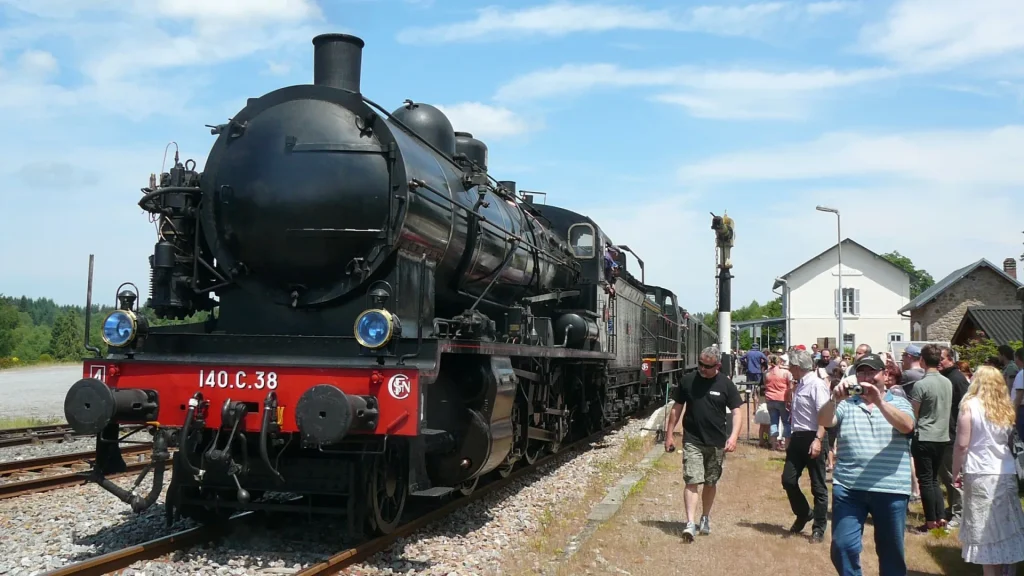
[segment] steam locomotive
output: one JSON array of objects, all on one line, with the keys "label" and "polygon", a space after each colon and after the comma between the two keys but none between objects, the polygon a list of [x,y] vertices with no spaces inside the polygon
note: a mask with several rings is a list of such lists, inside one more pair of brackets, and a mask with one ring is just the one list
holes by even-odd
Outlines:
[{"label": "steam locomotive", "polygon": [[[469,133],[456,131],[439,108],[409,100],[390,113],[360,93],[362,39],[328,33],[314,38],[314,84],[289,86],[252,99],[226,124],[211,127],[216,139],[201,174],[190,159],[151,179],[138,204],[158,222],[147,305],[160,318],[184,321],[205,310],[209,319],[156,327],[140,311],[140,292],[127,283],[117,290],[118,307],[102,321],[108,354],[85,359],[82,379],[70,386],[64,415],[75,431],[98,436],[92,480],[140,512],[159,498],[168,461],[172,470],[166,500],[167,522],[183,516],[205,523],[221,521],[240,509],[284,509],[346,516],[352,530],[386,534],[396,528],[409,498],[468,494],[486,473],[505,475],[572,439],[606,427],[663,397],[716,335],[685,312],[669,289],[645,285],[641,259],[639,280],[627,269],[628,246],[618,246],[588,217],[557,206],[536,204],[511,181],[495,181],[488,173],[488,147]],[[119,446],[140,431],[152,435],[152,464],[153,484],[148,494],[124,490],[106,476],[126,470]],[[280,491],[307,497],[300,505],[272,499]]]}]

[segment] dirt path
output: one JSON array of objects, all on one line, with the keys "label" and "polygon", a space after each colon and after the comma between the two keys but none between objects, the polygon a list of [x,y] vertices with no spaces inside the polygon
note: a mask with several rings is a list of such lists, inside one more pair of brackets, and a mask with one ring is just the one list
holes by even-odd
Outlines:
[{"label": "dirt path", "polygon": [[[681,460],[678,454],[665,455],[656,464],[645,481],[634,490],[617,516],[600,528],[575,556],[558,570],[558,575],[613,574],[648,576],[686,574],[744,576],[764,573],[829,575],[836,573],[829,560],[830,524],[824,543],[814,545],[809,542],[810,524],[801,535],[789,535],[788,529],[794,519],[780,481],[784,455],[748,445],[742,440],[737,452],[728,455],[712,516],[712,535],[698,537],[693,544],[682,543],[681,532],[685,524]],[[959,544],[954,533],[947,536],[905,534],[909,576],[927,576],[945,574],[964,576],[980,575],[981,571],[961,561]],[[873,531],[869,519],[865,532],[862,560],[864,574],[878,574],[873,542]],[[920,504],[911,506],[908,525],[922,524]],[[809,480],[806,475],[800,481],[810,501]]]}]

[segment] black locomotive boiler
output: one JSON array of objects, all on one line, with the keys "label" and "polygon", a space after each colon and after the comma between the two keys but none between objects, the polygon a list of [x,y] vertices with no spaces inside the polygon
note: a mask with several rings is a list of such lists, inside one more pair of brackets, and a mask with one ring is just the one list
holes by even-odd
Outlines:
[{"label": "black locomotive boiler", "polygon": [[[138,292],[120,291],[118,308],[102,322],[107,356],[85,359],[82,379],[72,385],[64,402],[67,421],[77,432],[98,434],[94,480],[139,512],[153,504],[162,489],[164,461],[173,460],[167,498],[168,522],[181,515],[209,523],[241,509],[282,508],[267,496],[281,491],[307,496],[297,511],[347,515],[352,527],[386,534],[397,526],[408,498],[470,492],[482,475],[505,474],[576,437],[628,416],[665,393],[642,368],[643,336],[649,329],[646,285],[626,269],[627,247],[616,246],[593,220],[564,208],[536,205],[511,182],[489,176],[487,145],[465,132],[456,132],[441,110],[408,100],[390,114],[360,93],[362,39],[332,33],[314,38],[314,84],[289,86],[252,99],[228,123],[212,128],[217,138],[200,174],[191,159],[152,179],[138,204],[158,219],[148,304],[160,318],[184,320],[206,310],[209,319],[155,327],[141,313]],[[153,435],[154,487],[146,496],[121,489],[105,477],[125,469],[118,430],[126,425]],[[685,322],[668,347],[677,355],[687,354]]]}]

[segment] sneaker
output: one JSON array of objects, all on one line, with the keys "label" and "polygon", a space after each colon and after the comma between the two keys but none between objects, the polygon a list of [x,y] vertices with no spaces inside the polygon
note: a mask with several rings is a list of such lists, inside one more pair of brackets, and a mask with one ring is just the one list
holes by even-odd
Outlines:
[{"label": "sneaker", "polygon": [[821,543],[824,539],[824,535],[823,531],[819,530],[814,530],[810,539],[810,543]]},{"label": "sneaker", "polygon": [[961,522],[961,518],[957,516],[955,516],[949,520],[947,524],[948,529],[949,528],[957,528],[960,526]]},{"label": "sneaker", "polygon": [[699,533],[702,535],[709,535],[711,531],[709,517],[707,516],[702,516],[700,520],[699,529]]},{"label": "sneaker", "polygon": [[695,538],[697,531],[695,524],[692,522],[687,522],[686,526],[683,532],[682,537],[684,542],[693,542]]}]

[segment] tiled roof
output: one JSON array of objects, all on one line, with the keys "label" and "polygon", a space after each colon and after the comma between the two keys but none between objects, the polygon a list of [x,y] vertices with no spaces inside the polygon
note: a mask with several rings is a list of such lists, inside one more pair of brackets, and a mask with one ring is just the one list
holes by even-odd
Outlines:
[{"label": "tiled roof", "polygon": [[930,302],[939,295],[951,286],[980,267],[986,266],[996,272],[1007,280],[1013,283],[1014,286],[1020,286],[1020,283],[1012,277],[1008,275],[1000,268],[995,266],[986,259],[983,258],[975,262],[957,270],[951,273],[924,291],[897,312],[899,314],[915,310]]},{"label": "tiled roof", "polygon": [[1021,340],[1024,333],[1024,327],[1022,327],[1022,307],[998,307],[974,306],[969,308],[953,336],[953,341],[957,342],[961,341],[961,333],[969,324],[985,332],[987,337],[1001,345],[1014,341]]}]

